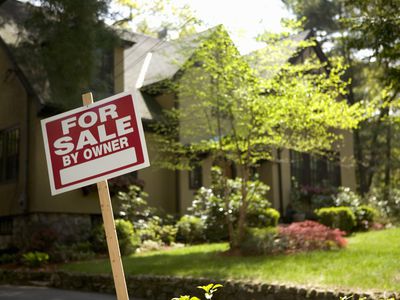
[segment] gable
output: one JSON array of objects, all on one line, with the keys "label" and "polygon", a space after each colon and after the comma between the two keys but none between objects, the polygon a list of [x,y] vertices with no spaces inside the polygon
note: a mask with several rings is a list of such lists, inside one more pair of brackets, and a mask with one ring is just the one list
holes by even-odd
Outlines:
[{"label": "gable", "polygon": [[129,90],[135,88],[140,74],[145,62],[147,54],[151,53],[151,57],[148,62],[144,76],[142,86],[149,86],[158,82],[173,78],[181,68],[186,61],[191,57],[195,50],[199,47],[201,43],[211,35],[215,28],[214,28],[183,38],[171,41],[167,41],[139,34],[134,33],[135,43],[131,48],[125,50],[124,57],[124,65],[126,85],[125,88]]},{"label": "gable", "polygon": [[259,75],[266,79],[269,79],[275,76],[281,69],[281,67],[288,63],[293,64],[298,63],[308,55],[311,48],[315,51],[318,47],[318,58],[321,54],[321,61],[323,54],[318,43],[315,46],[302,48],[301,44],[314,36],[313,30],[306,30],[283,39],[276,45],[266,45],[266,47],[256,50],[245,56],[245,58],[253,68],[257,71]]}]

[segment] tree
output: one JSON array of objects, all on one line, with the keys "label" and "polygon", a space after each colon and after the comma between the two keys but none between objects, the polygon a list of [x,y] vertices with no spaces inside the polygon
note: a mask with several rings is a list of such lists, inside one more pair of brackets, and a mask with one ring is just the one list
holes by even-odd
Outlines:
[{"label": "tree", "polygon": [[399,65],[400,55],[400,51],[398,45],[400,41],[400,20],[397,13],[400,8],[400,1],[387,1],[383,0],[365,1],[346,1],[345,2],[347,9],[352,13],[342,21],[347,25],[352,33],[351,43],[357,50],[367,50],[371,52],[370,57],[370,62],[373,62],[379,66],[381,73],[377,73],[377,81],[380,83],[382,91],[382,104],[377,122],[383,127],[385,139],[385,159],[383,181],[384,198],[388,199],[392,185],[393,149],[393,125],[398,105],[400,86],[400,69]]},{"label": "tree", "polygon": [[[113,89],[112,74],[112,52],[118,41],[113,30],[105,25],[104,21],[108,14],[109,0],[90,0],[82,2],[62,0],[42,0],[34,2],[35,6],[27,3],[23,4],[25,12],[21,18],[23,22],[19,23],[20,29],[18,43],[14,45],[13,51],[32,84],[48,104],[53,104],[60,107],[67,108],[74,107],[79,103],[81,93],[89,88],[95,90],[96,96],[109,95]],[[110,64],[110,69],[104,69],[104,63]]]},{"label": "tree", "polygon": [[186,36],[195,33],[198,26],[202,24],[202,22],[188,4],[181,5],[174,3],[170,0],[143,1],[131,0],[114,0],[119,9],[119,13],[114,17],[116,20],[115,25],[122,28],[131,28],[136,32],[152,36],[166,38],[168,39]]},{"label": "tree", "polygon": [[340,23],[338,22],[338,18],[342,13],[343,1],[341,0],[332,1],[328,0],[282,0],[283,3],[296,15],[297,19],[305,18],[304,29],[314,29],[318,30],[321,41],[327,40],[332,41],[332,34],[335,33],[341,29]]},{"label": "tree", "polygon": [[[274,149],[285,147],[302,151],[322,152],[332,149],[334,143],[341,139],[338,131],[354,128],[363,116],[363,111],[358,104],[350,106],[344,101],[340,100],[345,92],[345,84],[341,79],[343,68],[339,60],[332,60],[329,65],[309,60],[303,64],[293,65],[287,61],[291,56],[282,61],[282,53],[287,53],[289,48],[292,54],[302,50],[302,44],[290,45],[290,39],[268,39],[270,47],[257,53],[251,58],[246,59],[239,54],[223,27],[217,27],[202,43],[182,68],[180,78],[171,84],[178,97],[177,108],[165,112],[164,121],[158,123],[154,126],[157,136],[158,148],[161,154],[162,167],[189,169],[195,160],[205,154],[212,155],[215,161],[225,166],[231,162],[238,167],[242,183],[238,222],[235,228],[227,215],[231,250],[238,249],[244,234],[249,197],[246,183],[250,180],[251,169],[259,164],[262,159],[272,159]],[[226,211],[229,211],[229,194],[225,192]],[[272,52],[276,55],[275,59],[271,59]],[[257,68],[251,68],[252,64],[257,64]]]},{"label": "tree", "polygon": [[[367,194],[373,186],[382,186],[379,182],[384,182],[385,190],[390,184],[394,169],[399,163],[391,153],[398,147],[390,136],[395,134],[395,127],[389,114],[391,103],[395,102],[397,92],[393,80],[397,75],[396,68],[390,67],[398,58],[398,54],[395,54],[399,36],[396,12],[399,8],[399,1],[355,1],[341,0],[337,1],[321,0],[309,0],[305,1],[293,0],[284,0],[285,4],[294,12],[298,19],[306,17],[305,27],[310,28],[315,28],[319,33],[318,37],[320,42],[329,42],[331,51],[344,57],[349,67],[344,76],[345,80],[349,79],[347,98],[350,103],[362,102],[376,105],[376,114],[364,122],[354,132],[355,152],[357,177],[359,192],[363,195]],[[360,49],[369,54],[361,54]],[[393,63],[387,63],[388,59]]]}]

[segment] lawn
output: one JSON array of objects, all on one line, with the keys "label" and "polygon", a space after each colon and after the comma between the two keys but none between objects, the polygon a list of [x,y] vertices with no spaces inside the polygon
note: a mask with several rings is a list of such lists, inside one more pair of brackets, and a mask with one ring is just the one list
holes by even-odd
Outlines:
[{"label": "lawn", "polygon": [[[364,233],[359,233],[349,238],[349,243],[346,249],[335,251],[303,253],[290,255],[265,256],[255,257],[228,257],[220,254],[228,248],[227,244],[216,244],[192,246],[178,249],[133,255],[123,259],[125,271],[129,275],[144,274],[171,275],[198,277],[208,277],[214,279],[242,279],[272,283],[287,283],[297,285],[327,287],[350,288],[354,290],[400,291],[400,228]],[[64,270],[77,272],[100,273],[111,273],[108,260],[95,261],[73,263],[60,266]]]}]

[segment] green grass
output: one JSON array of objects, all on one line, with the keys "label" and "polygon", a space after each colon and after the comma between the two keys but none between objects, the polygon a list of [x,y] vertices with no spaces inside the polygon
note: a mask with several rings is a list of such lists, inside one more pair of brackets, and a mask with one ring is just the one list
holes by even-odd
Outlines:
[{"label": "green grass", "polygon": [[[288,255],[249,257],[232,257],[220,255],[228,248],[227,244],[217,244],[193,246],[167,251],[163,251],[134,255],[123,259],[125,272],[130,275],[143,274],[172,275],[198,277],[208,277],[214,279],[242,279],[260,282],[293,284],[308,286],[347,288],[355,290],[400,291],[400,228],[364,233],[360,233],[348,239],[349,243],[346,249],[335,251],[321,251]],[[111,273],[108,260],[92,261],[67,264],[60,267],[64,270],[76,272],[101,273]]]}]

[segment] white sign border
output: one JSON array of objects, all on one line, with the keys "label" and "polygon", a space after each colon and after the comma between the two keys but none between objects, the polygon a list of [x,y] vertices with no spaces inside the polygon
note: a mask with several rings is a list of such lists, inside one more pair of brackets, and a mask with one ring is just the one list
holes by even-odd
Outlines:
[{"label": "white sign border", "polygon": [[[139,112],[139,105],[136,99],[133,95],[133,92],[123,92],[101,100],[95,102],[89,105],[85,105],[51,117],[41,120],[41,125],[48,171],[51,191],[51,195],[56,195],[70,191],[106,180],[148,167],[150,164],[147,149],[142,122]],[[58,189],[55,188],[54,177],[47,134],[46,125],[49,122],[63,118],[67,116],[82,112],[97,106],[99,106],[126,96],[131,96],[132,100],[141,143],[144,161],[142,164],[127,168],[98,177]]]}]

